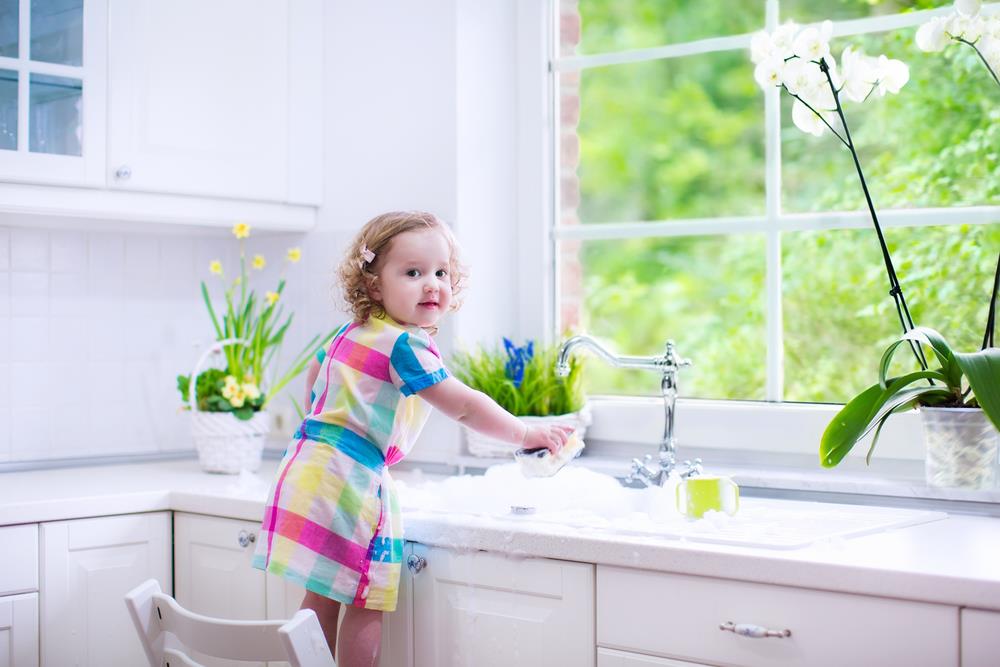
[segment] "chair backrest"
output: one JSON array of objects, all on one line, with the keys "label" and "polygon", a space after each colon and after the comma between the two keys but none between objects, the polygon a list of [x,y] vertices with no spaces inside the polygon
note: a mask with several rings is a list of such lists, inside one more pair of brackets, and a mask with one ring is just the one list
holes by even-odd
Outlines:
[{"label": "chair backrest", "polygon": [[336,667],[315,613],[310,610],[299,610],[290,620],[270,621],[242,621],[213,618],[191,612],[180,606],[174,598],[162,592],[157,581],[152,578],[129,592],[125,601],[144,647],[151,667],[163,667],[166,658],[171,658],[171,664],[183,667],[201,667],[188,653],[194,651],[221,658],[249,661],[287,661],[294,667]]}]

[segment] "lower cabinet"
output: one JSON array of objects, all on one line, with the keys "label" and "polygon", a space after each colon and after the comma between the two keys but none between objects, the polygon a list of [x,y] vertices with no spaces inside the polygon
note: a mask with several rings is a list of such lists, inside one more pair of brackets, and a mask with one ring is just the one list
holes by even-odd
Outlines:
[{"label": "lower cabinet", "polygon": [[[959,664],[959,609],[951,606],[754,583],[601,566],[597,567],[597,642],[601,647],[664,657],[687,662],[749,667],[780,665],[818,667],[852,665],[906,665],[910,667],[953,667]],[[611,665],[687,663],[647,663],[641,662],[606,662]]]},{"label": "lower cabinet", "polygon": [[0,597],[0,667],[35,667],[39,664],[38,603],[38,593],[25,594]]},{"label": "lower cabinet", "polygon": [[40,592],[41,664],[46,667],[87,666],[100,667],[133,666],[146,664],[146,657],[124,603],[125,594],[148,578],[156,578],[167,592],[172,589],[170,543],[171,517],[169,511],[43,523],[40,530],[41,571]]},{"label": "lower cabinet", "polygon": [[706,663],[696,663],[611,649],[600,647],[597,651],[597,667],[703,667]]},{"label": "lower cabinet", "polygon": [[1000,612],[966,608],[961,610],[961,667],[996,667],[1000,662]]},{"label": "lower cabinet", "polygon": [[413,667],[442,667],[474,665],[478,667],[550,667],[566,665],[585,667],[595,665],[594,608],[594,565],[535,558],[515,558],[484,552],[459,552],[413,544],[407,549],[417,571],[412,574]]},{"label": "lower cabinet", "polygon": [[[237,620],[290,618],[300,606],[305,590],[250,566],[260,523],[219,517],[177,512],[174,516],[174,551],[175,597],[181,605],[192,611],[206,615]],[[209,666],[242,665],[264,665],[260,663],[235,662],[200,656],[200,661]]]}]

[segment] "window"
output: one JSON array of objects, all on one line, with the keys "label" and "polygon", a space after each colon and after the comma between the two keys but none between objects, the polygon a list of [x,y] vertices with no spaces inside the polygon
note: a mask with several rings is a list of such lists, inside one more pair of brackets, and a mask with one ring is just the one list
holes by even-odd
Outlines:
[{"label": "window", "polygon": [[[556,101],[554,159],[557,326],[561,331],[580,329],[602,337],[623,354],[657,354],[668,337],[695,363],[681,375],[681,396],[696,398],[838,403],[875,381],[880,352],[900,332],[878,247],[849,152],[831,136],[808,136],[792,126],[787,96],[764,94],[754,81],[749,52],[751,34],[789,20],[805,23],[834,19],[834,57],[850,44],[905,61],[911,78],[900,94],[849,106],[846,114],[914,321],[939,329],[957,350],[974,350],[981,343],[1000,241],[1000,93],[972,50],[951,46],[943,53],[923,53],[914,44],[914,32],[935,10],[950,11],[951,0],[844,0],[834,3],[782,0],[734,3],[727,0],[559,0],[558,50],[551,67]],[[646,376],[593,363],[587,379],[589,393],[654,395],[659,387]]]}]

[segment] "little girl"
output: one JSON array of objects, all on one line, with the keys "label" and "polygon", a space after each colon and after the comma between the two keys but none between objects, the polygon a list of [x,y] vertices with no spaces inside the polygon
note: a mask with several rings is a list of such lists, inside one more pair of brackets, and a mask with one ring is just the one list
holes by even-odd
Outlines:
[{"label": "little girl", "polygon": [[556,453],[572,430],[557,426],[527,426],[484,395],[450,376],[431,337],[441,316],[458,307],[457,297],[463,276],[456,241],[448,227],[429,212],[392,212],[375,217],[364,226],[349,247],[337,273],[354,320],[340,328],[308,370],[307,415],[282,459],[268,500],[253,565],[303,586],[307,591],[301,607],[315,610],[333,652],[341,603],[348,605],[342,624],[338,661],[342,667],[377,664],[383,611],[395,610],[402,557],[403,539],[399,503],[387,469],[407,455],[433,407],[475,431],[528,448],[545,447]]}]

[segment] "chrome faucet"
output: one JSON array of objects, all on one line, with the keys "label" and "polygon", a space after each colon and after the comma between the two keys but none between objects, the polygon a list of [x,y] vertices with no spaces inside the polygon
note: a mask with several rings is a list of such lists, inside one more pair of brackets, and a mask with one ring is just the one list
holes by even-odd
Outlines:
[{"label": "chrome faucet", "polygon": [[659,448],[657,465],[652,465],[652,455],[646,455],[643,461],[633,458],[630,472],[626,479],[628,483],[638,482],[646,486],[654,485],[661,486],[666,482],[671,472],[677,470],[682,479],[702,473],[701,460],[684,461],[680,470],[676,460],[676,442],[674,431],[677,390],[676,374],[680,368],[691,365],[690,361],[679,356],[672,340],[667,340],[664,355],[660,357],[640,357],[615,355],[590,336],[578,335],[567,339],[561,346],[555,369],[558,376],[565,377],[569,372],[569,360],[571,352],[578,347],[588,348],[609,364],[619,368],[651,370],[661,373],[661,391],[664,401],[664,432]]}]

